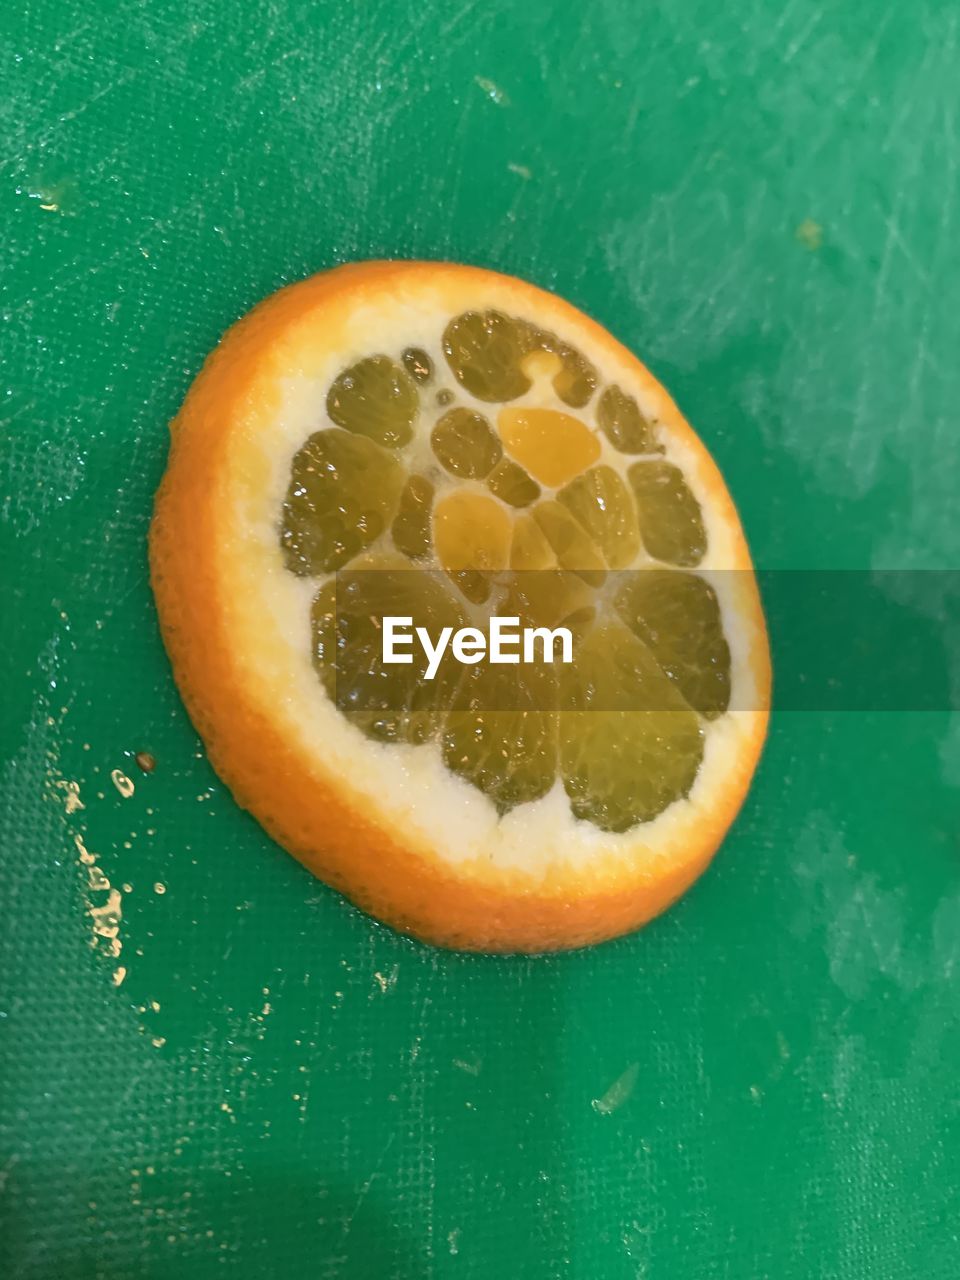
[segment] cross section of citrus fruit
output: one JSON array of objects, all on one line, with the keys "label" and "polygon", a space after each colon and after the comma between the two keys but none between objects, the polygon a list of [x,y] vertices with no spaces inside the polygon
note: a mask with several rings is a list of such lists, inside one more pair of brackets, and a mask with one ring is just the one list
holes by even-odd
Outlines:
[{"label": "cross section of citrus fruit", "polygon": [[[447,263],[372,262],[338,268],[278,292],[231,329],[209,359],[172,426],[172,448],[151,531],[151,576],[176,681],[219,775],[274,838],[324,880],[381,920],[428,941],[464,949],[534,951],[579,946],[631,930],[666,908],[701,874],[743,802],[766,731],[770,676],[766,634],[750,558],[732,501],[706,449],[648,370],[601,327],[557,297],[511,277]],[[479,624],[496,612],[552,627],[567,622],[578,640],[572,665],[450,666],[429,682],[415,666],[384,666],[377,642],[383,616],[417,615],[438,629]]]}]

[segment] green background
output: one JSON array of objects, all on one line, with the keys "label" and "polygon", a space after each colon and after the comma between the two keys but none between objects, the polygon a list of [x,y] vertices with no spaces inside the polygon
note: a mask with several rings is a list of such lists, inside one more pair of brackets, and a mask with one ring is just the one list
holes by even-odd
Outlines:
[{"label": "green background", "polygon": [[[951,1277],[960,1273],[960,731],[944,714],[777,714],[755,787],[714,868],[684,901],[643,933],[590,951],[551,958],[471,958],[429,950],[370,923],[274,847],[217,783],[176,695],[156,628],[145,566],[145,535],[173,412],[223,329],[273,288],[340,261],[385,255],[453,258],[504,269],[556,290],[604,322],[664,379],[723,467],[764,569],[958,566],[958,17],[955,4],[707,3],[454,3],[179,0],[166,4],[25,0],[0,16],[0,284],[4,753],[1,846],[2,1272],[19,1277],[610,1278]],[[76,833],[123,895],[121,987],[92,935]],[[85,809],[66,814],[63,781],[78,781]],[[129,754],[154,752],[156,773],[140,776]],[[137,783],[125,800],[109,779],[118,767]]]}]

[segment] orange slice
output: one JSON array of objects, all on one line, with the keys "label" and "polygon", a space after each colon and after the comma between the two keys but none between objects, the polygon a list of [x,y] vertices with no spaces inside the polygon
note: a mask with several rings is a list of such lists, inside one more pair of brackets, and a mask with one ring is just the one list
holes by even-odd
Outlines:
[{"label": "orange slice", "polygon": [[[525,282],[478,269],[439,263],[372,262],[334,269],[276,293],[230,330],[209,359],[172,426],[172,449],[150,532],[151,573],[163,633],[179,688],[219,775],[275,839],[325,881],[381,920],[433,943],[472,950],[535,951],[580,946],[634,929],[664,909],[703,872],[743,801],[765,739],[770,683],[768,644],[750,558],[733,503],[708,452],[648,370],[603,329],[564,301]],[[430,678],[423,664],[382,664],[382,619],[401,615],[474,637],[506,613],[533,627],[563,623],[575,639],[571,663],[524,660],[513,667],[445,655]]]}]

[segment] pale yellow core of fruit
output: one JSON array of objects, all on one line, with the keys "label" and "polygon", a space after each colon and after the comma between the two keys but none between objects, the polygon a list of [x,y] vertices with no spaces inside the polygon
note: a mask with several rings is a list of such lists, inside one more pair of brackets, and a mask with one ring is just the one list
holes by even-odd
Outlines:
[{"label": "pale yellow core of fruit", "polygon": [[[294,457],[278,533],[287,571],[317,581],[311,615],[314,666],[330,696],[364,735],[384,743],[434,744],[448,768],[487,796],[501,814],[544,796],[560,781],[574,815],[605,831],[627,831],[690,792],[702,759],[705,728],[730,705],[730,653],[714,588],[694,572],[708,545],[701,508],[681,469],[665,459],[657,422],[621,386],[605,384],[582,353],[539,325],[495,311],[470,311],[448,320],[440,335],[444,364],[399,336],[394,353],[372,351],[341,371],[326,390],[327,421],[307,439]],[[381,617],[408,614],[435,634],[494,614],[519,617],[523,626],[571,629],[576,645],[573,664],[461,665],[446,658],[432,683],[414,665],[383,665]],[[559,399],[571,413],[540,406]]]},{"label": "pale yellow core of fruit", "polygon": [[555,410],[531,408],[505,408],[499,413],[498,423],[501,439],[510,456],[543,485],[553,488],[563,485],[599,459],[601,451],[600,442],[595,433],[578,418]]},{"label": "pale yellow core of fruit", "polygon": [[535,387],[540,387],[550,383],[557,377],[563,373],[563,363],[559,355],[552,351],[536,350],[522,359],[519,366]]}]

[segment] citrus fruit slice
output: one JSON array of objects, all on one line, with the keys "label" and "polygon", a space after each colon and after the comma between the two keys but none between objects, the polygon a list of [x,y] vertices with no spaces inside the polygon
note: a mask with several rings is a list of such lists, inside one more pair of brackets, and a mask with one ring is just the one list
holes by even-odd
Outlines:
[{"label": "citrus fruit slice", "polygon": [[[150,535],[152,582],[175,677],[214,766],[241,805],[313,872],[381,920],[431,942],[465,949],[534,951],[578,946],[628,932],[663,910],[702,873],[742,803],[766,734],[770,681],[768,644],[751,562],[733,503],[708,452],[646,368],[599,326],[564,301],[525,282],[478,269],[439,263],[372,262],[338,268],[279,291],[232,328],[206,363],[172,426],[172,448]],[[421,658],[387,667],[380,646],[387,616],[423,619],[425,629],[473,636],[506,613],[531,628],[568,627],[574,648],[551,666],[533,649],[514,667],[445,654],[431,677]]]}]

